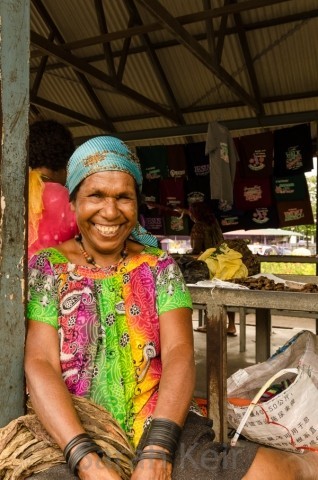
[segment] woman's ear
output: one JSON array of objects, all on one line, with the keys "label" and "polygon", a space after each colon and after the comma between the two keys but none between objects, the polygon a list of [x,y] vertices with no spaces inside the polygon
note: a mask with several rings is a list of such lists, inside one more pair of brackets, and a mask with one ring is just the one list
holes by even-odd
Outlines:
[{"label": "woman's ear", "polygon": [[70,207],[71,211],[75,212],[75,202],[73,199],[70,203]]}]

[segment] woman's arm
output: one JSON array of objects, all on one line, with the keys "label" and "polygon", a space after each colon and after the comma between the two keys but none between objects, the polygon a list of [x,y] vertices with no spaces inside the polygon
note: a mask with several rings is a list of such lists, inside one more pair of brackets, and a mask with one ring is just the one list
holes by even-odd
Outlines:
[{"label": "woman's arm", "polygon": [[165,313],[160,316],[160,335],[162,364],[163,368],[160,383],[158,400],[153,417],[160,417],[172,420],[182,426],[187,415],[192,398],[195,385],[195,370],[193,336],[192,315],[192,310],[188,308],[179,308]]},{"label": "woman's arm", "polygon": [[[153,418],[162,418],[170,420],[182,427],[188,413],[192,398],[195,384],[195,369],[193,339],[192,312],[189,308],[179,308],[160,315],[160,332],[162,364],[163,368],[159,388],[159,395]],[[131,480],[169,480],[171,477],[171,472],[172,468],[171,464],[161,460],[144,460],[139,462]],[[149,446],[144,450],[159,450],[162,448],[155,446]]]},{"label": "woman's arm", "polygon": [[[33,408],[44,427],[60,447],[62,451],[69,441],[77,435],[85,432],[74,407],[71,396],[68,391],[62,377],[59,356],[59,340],[57,330],[51,326],[44,323],[29,320],[25,354],[25,369],[27,385]],[[80,461],[78,473],[82,480],[98,479],[103,480],[119,480],[120,478],[116,472],[110,469],[103,464],[96,453],[90,453]]]},{"label": "woman's arm", "polygon": [[84,432],[72,403],[71,397],[62,378],[59,357],[59,342],[57,330],[51,326],[37,321],[29,321],[26,343],[25,358],[25,369],[27,385],[33,407],[45,428],[62,449],[67,443],[71,437]]}]

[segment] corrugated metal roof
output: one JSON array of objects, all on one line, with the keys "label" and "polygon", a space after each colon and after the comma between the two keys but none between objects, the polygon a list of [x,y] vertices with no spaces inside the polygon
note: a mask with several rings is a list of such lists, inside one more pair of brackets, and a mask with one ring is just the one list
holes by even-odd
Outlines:
[{"label": "corrugated metal roof", "polygon": [[[46,0],[44,5],[39,2],[31,2],[31,118],[57,118],[70,127],[75,138],[79,142],[92,135],[111,131],[135,144],[165,143],[184,143],[191,139],[203,141],[208,122],[215,120],[229,126],[234,135],[249,134],[290,124],[309,122],[313,125],[318,117],[318,93],[317,82],[318,60],[318,0],[243,0],[235,4],[224,5],[224,0],[214,0],[212,11],[203,11],[202,0],[138,0],[130,3],[123,0],[102,0],[103,12],[95,10],[96,3],[85,0]],[[41,71],[41,60],[48,56],[45,69]],[[312,126],[313,136],[317,128]],[[33,88],[36,80],[38,89]]]}]

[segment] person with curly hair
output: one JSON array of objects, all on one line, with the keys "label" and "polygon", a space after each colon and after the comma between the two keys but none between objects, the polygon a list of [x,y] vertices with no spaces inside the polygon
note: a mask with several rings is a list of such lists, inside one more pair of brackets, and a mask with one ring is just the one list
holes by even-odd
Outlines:
[{"label": "person with curly hair", "polygon": [[66,165],[75,148],[71,132],[60,123],[54,120],[37,121],[30,125],[29,138],[29,191],[28,214],[28,259],[39,249],[57,245],[73,237],[78,231],[74,213],[70,208],[68,191],[65,186],[66,176]]}]

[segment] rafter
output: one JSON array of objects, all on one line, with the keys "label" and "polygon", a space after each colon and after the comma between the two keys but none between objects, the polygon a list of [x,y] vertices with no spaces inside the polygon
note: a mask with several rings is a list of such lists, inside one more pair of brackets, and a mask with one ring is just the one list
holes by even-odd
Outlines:
[{"label": "rafter", "polygon": [[[216,60],[219,65],[221,62],[223,49],[225,41],[226,33],[225,34],[229,15],[230,14],[226,13],[223,16],[222,14],[219,30],[218,30],[216,50]],[[226,6],[230,4],[230,0],[224,0],[224,5]]]},{"label": "rafter", "polygon": [[[55,24],[52,19],[48,13],[41,0],[31,0],[35,8],[50,32],[48,38],[49,41],[52,42],[56,39],[61,43],[63,43],[63,39],[60,34]],[[32,92],[35,96],[37,94],[40,87],[41,82],[46,69],[49,57],[46,55],[41,57],[40,65],[37,67],[36,76],[32,86]]]},{"label": "rafter", "polygon": [[257,112],[259,107],[255,99],[250,96],[234,79],[224,68],[217,64],[215,60],[211,59],[209,53],[197,42],[193,36],[189,34],[177,20],[156,0],[137,0],[138,3],[142,4],[144,8],[154,15],[165,27],[182,44],[202,63],[233,92],[250,107]]},{"label": "rafter", "polygon": [[[260,114],[264,114],[264,108],[262,104],[260,91],[257,77],[255,71],[251,54],[244,27],[240,13],[234,13],[234,19],[235,23],[238,29],[238,35],[241,48],[250,80],[252,91],[253,89],[254,96],[258,104],[258,110]],[[231,2],[236,3],[236,0],[231,0]]]},{"label": "rafter", "polygon": [[[129,38],[125,38],[123,43],[123,47],[120,53],[120,60],[117,71],[117,77],[118,81],[122,82],[123,77],[125,68],[129,53],[131,43],[132,39],[131,37],[127,37]],[[128,28],[132,27],[134,24],[134,20],[131,15],[130,15],[128,23]]]},{"label": "rafter", "polygon": [[[102,34],[107,34],[108,32],[107,24],[104,10],[102,0],[94,0],[95,4],[96,14],[99,26],[100,32]],[[105,57],[109,72],[111,76],[116,77],[116,73],[114,63],[111,46],[110,42],[105,42],[102,44],[103,48]]]},{"label": "rafter", "polygon": [[[292,94],[265,97],[266,88],[260,92],[253,59],[249,48],[256,33],[246,35],[256,29],[279,26],[293,22],[287,29],[277,30],[277,37],[287,42],[297,34],[301,39],[307,24],[312,33],[318,16],[318,9],[296,13],[254,22],[246,22],[250,15],[240,16],[244,11],[290,1],[293,9],[296,0],[202,0],[198,9],[190,14],[176,17],[170,14],[169,7],[163,9],[161,0],[122,0],[122,4],[127,5],[129,15],[125,31],[108,31],[108,0],[94,0],[97,20],[94,32],[99,35],[95,37],[66,43],[58,28],[68,29],[66,23],[61,18],[61,24],[52,3],[51,9],[56,25],[47,14],[38,10],[47,29],[42,25],[38,31],[38,14],[34,23],[37,32],[46,32],[45,37],[31,31],[31,58],[42,57],[31,68],[34,88],[31,92],[31,111],[43,113],[47,110],[65,117],[66,124],[71,124],[74,129],[81,125],[88,125],[102,132],[114,132],[116,127],[121,130],[127,141],[154,139],[164,137],[183,137],[182,142],[186,141],[186,137],[205,134],[208,119],[218,118],[219,122],[235,130],[272,128],[276,126],[311,121],[314,112],[297,112],[296,100],[314,99],[303,102],[304,108],[316,108],[318,92],[306,91],[306,86],[316,87],[311,76],[301,92],[295,92],[300,81],[297,76],[291,86]],[[228,100],[221,103],[216,88],[199,86],[197,102],[184,96],[179,106],[167,75],[173,67],[168,63],[166,73],[158,55],[160,49],[170,49],[168,57],[163,50],[162,58],[169,62],[171,53],[178,55],[183,47],[193,54],[195,64],[190,61],[188,67],[193,69],[199,60],[204,66],[206,74],[202,80],[206,82],[216,79],[217,84],[222,83],[236,96],[228,95]],[[42,99],[40,86],[43,76],[58,68],[67,68],[65,75],[69,80],[68,73],[72,70],[81,82],[72,81],[78,93],[84,87],[90,100],[96,95],[92,116],[86,114],[84,105],[74,103],[69,109],[57,103],[67,104],[64,94],[52,101],[49,90]],[[165,97],[162,103],[156,102],[156,95],[147,97],[141,93],[143,85],[137,85],[137,91],[123,83],[124,78],[129,85],[130,78],[124,74],[130,55],[141,54],[136,60],[144,59],[146,53],[149,61],[147,67],[151,69],[158,79],[159,90]],[[229,44],[224,42],[234,42],[241,51],[242,65],[245,75],[244,83],[231,76],[232,68],[224,69],[224,61],[228,65],[229,58],[222,58],[229,53]],[[127,109],[117,106],[111,118],[105,119],[101,113],[107,102],[105,95],[99,96],[104,105],[97,106],[99,90],[113,96],[118,94],[130,100]],[[264,113],[274,111],[272,103],[281,103],[281,111],[287,112],[278,118]],[[91,50],[92,55],[85,55],[86,51],[74,53],[76,48],[94,45],[96,40],[99,46]],[[143,24],[145,11],[151,12],[154,21],[146,25]],[[64,74],[58,72],[50,77],[52,81],[63,81]],[[163,30],[169,31],[168,35],[149,35],[153,31]],[[34,5],[45,5],[45,0],[31,0]],[[186,30],[183,26],[200,22],[195,28]],[[259,18],[267,17],[271,10],[260,12]],[[232,109],[234,119],[223,122],[221,118],[230,118]],[[201,119],[202,125],[186,125]],[[132,42],[132,35],[139,35],[138,41]],[[236,120],[238,108],[242,108],[240,118]],[[75,37],[70,34],[68,39],[82,39],[80,35]],[[133,101],[145,108],[134,108]],[[228,113],[212,113],[226,109]],[[246,106],[256,111],[254,118],[252,112]],[[102,60],[102,66],[93,64]],[[188,33],[195,30],[195,36]],[[281,32],[288,32],[282,38]],[[140,131],[132,129],[137,125]],[[260,72],[263,64],[259,61]],[[222,3],[222,7],[213,7]],[[166,39],[158,42],[161,37]]]},{"label": "rafter", "polygon": [[30,103],[35,106],[44,108],[45,109],[65,116],[69,118],[77,121],[82,124],[96,127],[106,132],[110,131],[108,123],[100,119],[94,119],[83,114],[67,108],[55,103],[48,100],[35,95],[30,94]]},{"label": "rafter", "polygon": [[[181,110],[183,114],[188,114],[200,112],[217,111],[215,110],[233,109],[242,107],[245,105],[240,101],[231,101],[233,102],[220,103],[208,104],[196,106],[187,107],[183,107]],[[318,98],[318,89],[317,91],[303,92],[299,92],[294,94],[282,95],[267,97],[262,98],[264,106],[274,103],[293,101]],[[123,115],[112,117],[112,121],[115,123],[127,122],[136,120],[140,120],[153,118],[154,113],[149,113],[147,114]]]},{"label": "rafter", "polygon": [[[212,19],[206,19],[205,22],[206,30],[206,34],[208,46],[208,49],[212,57],[215,57],[216,43],[215,34],[213,26],[213,22]],[[211,0],[203,0],[203,6],[204,10],[210,10],[211,8]]]},{"label": "rafter", "polygon": [[[219,122],[230,130],[238,130],[267,128],[271,128],[277,126],[283,126],[314,121],[318,118],[318,113],[317,109],[312,111],[305,111],[287,114],[267,115],[261,118],[250,117],[248,118],[227,120]],[[123,140],[128,142],[162,138],[179,137],[183,137],[191,135],[205,135],[207,132],[207,123],[199,124],[161,128],[138,131],[121,132],[118,136]],[[86,136],[76,139],[80,142],[87,140]]]},{"label": "rafter", "polygon": [[[245,1],[235,5],[229,5],[209,10],[205,10],[198,12],[176,17],[176,20],[182,25],[194,23],[203,21],[207,19],[217,18],[225,14],[229,14],[246,11],[287,2],[292,0],[245,0]],[[79,40],[67,43],[65,46],[68,50],[73,50],[102,43],[126,38],[145,33],[149,33],[164,29],[164,28],[160,22],[155,22],[148,25],[136,26],[123,30]]]},{"label": "rafter", "polygon": [[[305,20],[314,19],[318,17],[318,9],[277,17],[251,23],[245,24],[244,28],[246,32],[273,27]],[[165,49],[179,45],[179,41],[172,39],[152,43],[154,50]],[[227,27],[222,31],[215,31],[214,34],[216,38],[225,35],[230,35],[238,33],[237,27],[233,26],[231,27]],[[98,54],[89,56],[81,58],[88,63],[92,63],[97,62],[103,59],[103,54]],[[134,46],[129,48],[128,54],[132,55],[141,53],[145,51],[147,47],[140,45],[142,46]],[[193,36],[198,41],[202,41],[207,39],[206,31]],[[39,50],[33,50],[30,54],[31,58],[35,58],[44,54]],[[57,63],[48,65],[47,69],[63,68],[64,64],[59,64]],[[114,50],[113,53],[114,58],[121,56],[123,50]],[[181,21],[182,17],[177,17],[182,25],[193,23],[189,21],[185,22]],[[70,49],[70,43],[64,45],[64,48]],[[130,26],[122,32],[127,32],[131,26]],[[100,43],[101,42],[96,40],[93,45]],[[131,39],[131,35],[123,38]],[[100,39],[100,36],[95,37],[95,39]],[[34,70],[35,66],[30,71]],[[110,42],[113,39],[109,39]]]},{"label": "rafter", "polygon": [[150,109],[171,120],[175,123],[178,123],[178,119],[174,113],[162,107],[156,103],[132,89],[117,81],[100,70],[92,66],[60,47],[47,41],[45,38],[33,31],[31,31],[31,42],[39,48],[46,54],[54,56],[68,66],[85,75],[89,75],[109,85],[123,95],[140,104]]},{"label": "rafter", "polygon": [[[179,106],[176,101],[174,94],[163,69],[156,53],[152,46],[149,36],[146,34],[141,35],[141,40],[146,47],[147,56],[151,63],[161,88],[164,93],[168,103],[172,109],[178,117],[180,124],[186,124],[180,110]],[[142,21],[138,11],[133,1],[134,0],[125,0],[126,5],[135,23],[139,25],[142,24]]]},{"label": "rafter", "polygon": [[[107,129],[107,125],[102,122],[87,117],[82,114],[66,108],[37,96],[31,94],[30,101],[33,106],[42,106],[49,110],[59,113],[79,121],[84,124],[86,123],[99,128]],[[186,114],[198,112],[211,111],[227,109],[234,109],[244,106],[242,102],[237,101],[233,102],[203,105],[189,108],[183,108],[181,113]],[[318,91],[311,91],[311,92],[282,95],[263,98],[263,105],[281,102],[294,101],[312,98],[318,98]],[[113,123],[119,123],[135,121],[154,118],[157,115],[152,112],[147,113],[130,115],[125,115],[115,116],[111,119]],[[39,111],[33,113],[38,115]]]},{"label": "rafter", "polygon": [[[98,112],[101,117],[107,125],[110,131],[114,133],[115,128],[110,121],[108,116],[104,108],[98,98],[96,94],[83,73],[76,71],[75,73],[79,81],[86,92],[88,97]],[[41,0],[32,0],[35,7],[50,31],[49,43],[53,44],[53,40],[56,38],[60,44],[65,44],[65,41],[63,37]],[[35,96],[39,89],[41,81],[45,71],[48,58],[48,54],[42,58],[38,72],[33,87],[32,92]]]},{"label": "rafter", "polygon": [[[46,69],[49,57],[50,56],[46,55],[41,58],[40,64],[36,69],[36,74],[31,90],[34,95],[37,95],[44,73]],[[53,41],[55,37],[54,33],[50,33],[48,40],[51,42]]]}]

